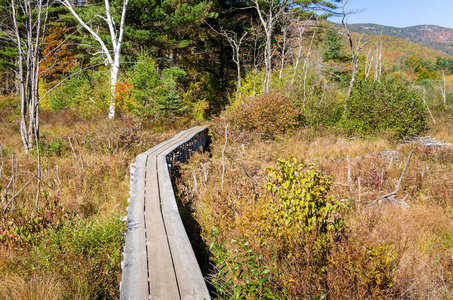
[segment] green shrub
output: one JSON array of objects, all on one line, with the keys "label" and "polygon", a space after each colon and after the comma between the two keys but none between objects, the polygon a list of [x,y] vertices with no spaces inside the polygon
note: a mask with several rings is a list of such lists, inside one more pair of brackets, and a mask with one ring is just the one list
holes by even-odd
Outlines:
[{"label": "green shrub", "polygon": [[159,119],[168,119],[172,120],[176,116],[186,111],[186,108],[183,103],[178,84],[186,75],[185,71],[177,67],[164,69],[160,74],[156,69],[156,64],[153,58],[148,53],[144,53],[139,56],[137,61],[132,70],[132,82],[131,95],[133,107],[131,111],[136,115],[147,118],[152,117],[159,117]]},{"label": "green shrub", "polygon": [[246,72],[242,79],[241,87],[239,91],[239,99],[245,100],[249,97],[256,97],[262,95],[263,87],[263,81],[265,76],[265,72],[257,69],[253,69],[249,72]]},{"label": "green shrub", "polygon": [[213,241],[210,245],[210,249],[216,262],[217,268],[217,272],[212,278],[212,282],[220,299],[285,299],[284,295],[280,295],[272,291],[272,286],[275,285],[272,281],[272,275],[276,270],[264,265],[263,256],[255,254],[250,248],[249,243],[244,240],[239,241],[235,240],[231,240],[231,245],[234,246],[234,250],[227,248],[224,243],[217,242],[217,232],[215,228],[211,234]]},{"label": "green shrub", "polygon": [[108,72],[102,71],[92,71],[72,77],[62,84],[49,94],[49,106],[52,111],[59,111],[65,109],[70,109],[77,112],[86,117],[95,117],[106,112],[110,101],[110,86]]},{"label": "green shrub", "polygon": [[6,121],[7,122],[15,122],[19,120],[20,116],[20,101],[19,97],[13,96],[0,96],[0,121],[2,122]]},{"label": "green shrub", "polygon": [[49,137],[45,132],[44,135],[40,137],[39,143],[40,151],[41,155],[44,155],[49,157],[56,156],[60,157],[64,153],[67,148],[64,141],[61,137],[57,137],[51,139],[51,141]]},{"label": "green shrub", "polygon": [[385,131],[390,131],[393,136],[398,140],[410,136],[415,136],[421,133],[427,127],[426,112],[422,97],[419,92],[409,89],[408,85],[401,80],[382,77],[379,81],[357,82],[352,92],[348,102],[348,108],[343,125],[345,129],[348,133],[364,136],[370,134],[374,134]]},{"label": "green shrub", "polygon": [[[342,215],[344,211],[342,203],[328,196],[332,179],[318,172],[314,166],[300,163],[295,159],[278,159],[276,168],[267,167],[268,174],[264,191],[257,190],[251,185],[238,181],[233,190],[222,193],[218,203],[215,199],[212,206],[216,209],[215,215],[221,216],[223,222],[231,218],[229,224],[222,224],[211,232],[210,248],[218,270],[213,282],[223,299],[285,299],[292,299],[302,295],[324,295],[320,282],[324,280],[329,251],[343,234],[345,225]],[[312,277],[319,278],[319,282]]]},{"label": "green shrub", "polygon": [[77,219],[65,223],[61,228],[51,228],[42,235],[41,241],[34,249],[34,254],[36,258],[32,264],[35,269],[42,269],[59,274],[68,281],[67,297],[71,299],[71,294],[81,293],[85,299],[114,299],[118,297],[119,288],[118,279],[120,274],[121,248],[123,241],[123,229],[124,224],[117,215],[112,215],[107,218],[90,220]]},{"label": "green shrub", "polygon": [[300,112],[292,100],[280,94],[274,93],[270,93],[259,97],[244,100],[232,106],[232,109],[225,114],[226,122],[229,123],[233,130],[252,132],[260,135],[264,138],[272,138],[277,134],[285,133],[289,129],[297,126],[299,123]]},{"label": "green shrub", "polygon": [[302,118],[305,124],[316,128],[321,126],[326,127],[331,127],[336,126],[341,119],[343,113],[344,95],[337,89],[327,83],[324,84],[321,78],[315,78],[315,80],[320,80],[320,82],[311,86],[307,94],[308,94],[304,100],[303,92],[302,88],[298,93],[298,102],[302,109]]},{"label": "green shrub", "polygon": [[278,197],[269,203],[269,208],[272,213],[272,220],[268,220],[281,230],[284,227],[293,228],[298,232],[309,232],[315,230],[319,234],[325,234],[329,232],[340,231],[343,229],[343,222],[342,218],[333,218],[332,213],[341,211],[343,206],[332,198],[327,196],[332,182],[332,178],[319,173],[314,165],[299,164],[296,158],[290,159],[277,159],[277,169],[270,167],[267,168],[268,174],[268,179],[265,185],[268,191]]}]

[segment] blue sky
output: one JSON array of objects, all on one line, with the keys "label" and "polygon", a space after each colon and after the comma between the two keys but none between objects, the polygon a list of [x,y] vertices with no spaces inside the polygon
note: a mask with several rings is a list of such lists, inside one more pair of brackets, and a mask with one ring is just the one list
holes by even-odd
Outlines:
[{"label": "blue sky", "polygon": [[[345,11],[364,10],[363,12],[349,16],[348,23],[373,23],[390,26],[399,27],[404,27],[418,25],[436,25],[444,27],[453,28],[453,0],[350,0]],[[336,22],[342,21],[340,19],[332,18],[331,21]]]}]

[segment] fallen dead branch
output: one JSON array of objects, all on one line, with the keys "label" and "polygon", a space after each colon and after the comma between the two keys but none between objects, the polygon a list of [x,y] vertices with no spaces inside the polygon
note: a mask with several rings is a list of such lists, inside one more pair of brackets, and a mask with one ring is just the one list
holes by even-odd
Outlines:
[{"label": "fallen dead branch", "polygon": [[410,153],[405,166],[397,183],[395,187],[395,190],[376,199],[371,201],[371,205],[377,202],[380,206],[383,203],[387,203],[399,205],[408,208],[409,206],[405,200],[407,199],[408,195],[407,195],[402,199],[398,199],[397,200],[396,195],[400,189],[400,186],[403,178],[411,159],[413,155],[414,150],[413,149]]}]

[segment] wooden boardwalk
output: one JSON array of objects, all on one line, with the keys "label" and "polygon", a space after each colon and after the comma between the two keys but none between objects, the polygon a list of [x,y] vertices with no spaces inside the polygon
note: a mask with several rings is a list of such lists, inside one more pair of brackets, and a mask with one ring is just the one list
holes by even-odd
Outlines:
[{"label": "wooden boardwalk", "polygon": [[190,153],[206,145],[207,127],[198,126],[181,132],[172,138],[139,155],[136,160],[135,167],[131,167],[131,194],[128,211],[127,220],[126,241],[124,249],[122,267],[122,279],[120,289],[120,299],[159,299],[163,300],[184,299],[210,299],[209,293],[181,219],[176,202],[170,177],[170,173],[176,162],[183,162],[189,157]]}]

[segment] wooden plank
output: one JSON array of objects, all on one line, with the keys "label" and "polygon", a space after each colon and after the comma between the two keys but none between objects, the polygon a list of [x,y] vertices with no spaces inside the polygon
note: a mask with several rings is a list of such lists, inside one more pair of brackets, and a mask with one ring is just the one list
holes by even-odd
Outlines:
[{"label": "wooden plank", "polygon": [[122,280],[120,290],[120,300],[148,299],[149,294],[146,250],[145,239],[144,210],[145,170],[145,155],[138,155],[136,162],[136,167],[131,192],[131,199],[128,211],[126,238],[124,253],[122,276]]},{"label": "wooden plank", "polygon": [[146,240],[144,207],[145,199],[144,193],[145,189],[145,166],[148,153],[156,151],[160,149],[165,149],[165,146],[173,142],[188,131],[188,130],[179,133],[172,138],[160,144],[137,156],[136,163],[136,168],[133,182],[131,188],[131,193],[130,202],[128,210],[125,247],[123,252],[122,273],[122,280],[120,286],[120,299],[149,299],[148,272],[148,260],[146,246]]},{"label": "wooden plank", "polygon": [[146,180],[145,217],[146,228],[148,260],[150,287],[150,299],[180,299],[179,290],[167,236],[161,210],[160,199],[158,184],[156,160],[156,154],[163,152],[169,147],[179,144],[180,140],[184,140],[186,136],[190,135],[192,129],[183,132],[153,148],[151,152],[148,156]]},{"label": "wooden plank", "polygon": [[148,259],[149,267],[150,291],[151,299],[164,299],[173,300],[180,299],[179,291],[173,264],[164,223],[161,212],[159,191],[156,164],[156,155],[153,153],[148,156],[146,183],[145,217],[147,238]]},{"label": "wooden plank", "polygon": [[[168,237],[180,293],[182,299],[210,299],[209,293],[194,253],[180,216],[176,202],[165,157],[177,147],[175,145],[157,156],[159,185],[160,191],[162,211]],[[198,127],[193,130],[190,135],[185,138],[181,143],[188,141],[199,132],[205,129],[205,127]]]},{"label": "wooden plank", "polygon": [[[206,286],[180,217],[173,192],[166,156],[185,142],[189,141],[198,133],[207,128],[199,126],[179,133],[172,138],[148,150],[137,157],[136,166],[128,215],[128,225],[124,255],[123,276],[121,286],[120,299],[210,299]],[[185,147],[178,149],[180,159],[185,160]],[[145,182],[145,167],[147,172]],[[148,159],[148,163],[144,162]]]}]

